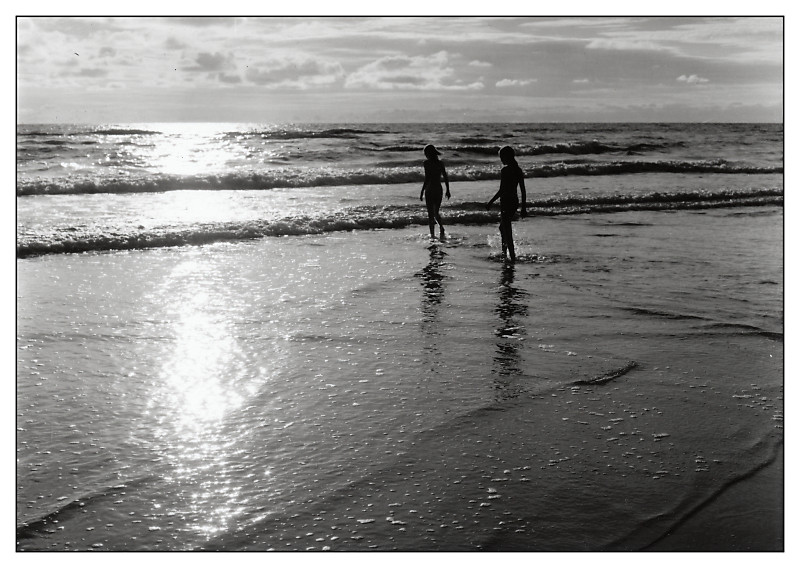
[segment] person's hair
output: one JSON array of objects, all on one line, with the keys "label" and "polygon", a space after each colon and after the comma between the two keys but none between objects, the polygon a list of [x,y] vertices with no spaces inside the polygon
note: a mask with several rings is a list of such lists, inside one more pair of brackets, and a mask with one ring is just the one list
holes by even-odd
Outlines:
[{"label": "person's hair", "polygon": [[502,158],[508,158],[515,161],[515,153],[514,149],[510,146],[504,146],[499,150],[498,155]]},{"label": "person's hair", "polygon": [[427,158],[432,159],[439,160],[439,153],[434,145],[428,144],[423,149],[424,153]]},{"label": "person's hair", "polygon": [[505,146],[500,149],[498,153],[502,161],[504,159],[513,167],[519,168],[518,164],[515,157],[515,152],[511,146]]}]

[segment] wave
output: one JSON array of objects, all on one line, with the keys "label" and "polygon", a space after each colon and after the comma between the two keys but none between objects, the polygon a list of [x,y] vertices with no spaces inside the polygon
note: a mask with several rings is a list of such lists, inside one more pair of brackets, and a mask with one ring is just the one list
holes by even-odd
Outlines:
[{"label": "wave", "polygon": [[40,130],[18,131],[16,136],[21,137],[35,138],[38,137],[61,137],[69,139],[78,136],[109,135],[159,135],[163,132],[153,130],[134,128],[94,128],[94,129],[74,131],[55,131]]},{"label": "wave", "polygon": [[260,130],[234,131],[227,132],[223,135],[228,138],[253,137],[264,139],[281,140],[311,139],[324,138],[356,138],[362,135],[384,134],[388,131],[380,130],[371,130],[340,127],[342,128],[329,128],[317,130],[302,129]]},{"label": "wave", "polygon": [[781,342],[785,339],[782,331],[769,331],[756,326],[744,324],[730,323],[715,323],[707,326],[707,329],[714,332],[718,331],[723,333],[727,332],[733,335],[751,335],[764,337],[771,340]]},{"label": "wave", "polygon": [[670,312],[666,311],[647,308],[630,307],[624,309],[637,315],[652,316],[668,319],[677,320],[706,320],[707,318],[701,316],[690,314]]},{"label": "wave", "polygon": [[83,500],[72,500],[65,505],[45,515],[38,519],[19,525],[16,530],[16,538],[18,542],[21,541],[34,538],[40,534],[49,530],[54,531],[60,517],[78,513],[83,510],[85,504]]},{"label": "wave", "polygon": [[16,526],[16,538],[18,542],[35,538],[41,535],[54,532],[58,526],[70,517],[86,512],[94,502],[101,501],[117,494],[122,491],[143,486],[158,479],[155,475],[149,475],[111,486],[101,486],[93,490],[68,497],[64,496],[48,510],[32,518],[23,520]]},{"label": "wave", "polygon": [[[288,187],[340,186],[349,185],[419,183],[423,181],[422,169],[416,164],[396,167],[357,169],[314,168],[281,168],[260,172],[196,175],[185,176],[161,174],[130,176],[96,176],[88,178],[27,179],[17,178],[16,196],[109,193],[142,193],[189,189],[198,190],[252,190]],[[783,174],[783,167],[760,167],[729,163],[723,160],[705,161],[623,161],[588,163],[572,163],[562,162],[543,164],[525,168],[526,177],[534,178],[568,176],[598,176],[653,173],[771,174]],[[450,181],[482,181],[499,179],[499,169],[494,165],[467,165],[448,169]]]},{"label": "wave", "polygon": [[97,129],[79,133],[83,135],[157,135],[162,132],[142,129],[116,128],[110,128],[108,129]]},{"label": "wave", "polygon": [[571,384],[578,385],[603,385],[626,374],[638,366],[638,364],[634,361],[629,361],[624,366],[607,372],[601,375],[588,379],[575,381]]},{"label": "wave", "polygon": [[[772,464],[776,461],[783,447],[783,440],[769,437],[759,440],[747,450],[751,465],[738,468],[718,477],[716,484],[697,494],[694,500],[685,499],[671,507],[671,510],[662,510],[641,522],[631,533],[618,538],[605,547],[607,552],[633,550],[646,551],[674,532],[708,504],[712,502],[731,486],[752,477]],[[663,525],[665,519],[671,519],[669,525]],[[663,526],[657,530],[658,524]]]},{"label": "wave", "polygon": [[[18,258],[52,254],[141,249],[207,244],[229,241],[241,241],[269,237],[320,234],[339,231],[394,229],[427,224],[427,216],[423,209],[416,205],[363,206],[311,216],[286,217],[282,219],[200,224],[179,228],[117,230],[111,233],[81,233],[72,228],[47,236],[25,236],[18,239],[16,252]],[[656,192],[638,195],[622,195],[559,197],[529,201],[527,205],[528,214],[547,216],[644,210],[705,209],[711,208],[783,206],[783,192],[777,188],[741,191],[722,190],[666,193]],[[486,224],[498,222],[499,216],[497,209],[487,210],[484,202],[453,203],[446,211],[447,224]]]},{"label": "wave", "polygon": [[[682,141],[667,143],[639,143],[624,145],[604,143],[595,139],[588,141],[534,145],[514,145],[515,153],[519,156],[537,156],[553,154],[586,155],[614,153],[630,155],[647,152],[666,151],[674,147],[681,147],[685,145]],[[450,154],[464,153],[495,156],[504,144],[498,143],[492,144],[490,139],[477,137],[461,139],[462,145],[444,145],[439,148]],[[373,150],[377,152],[419,152],[422,145],[402,144],[381,147]]]}]

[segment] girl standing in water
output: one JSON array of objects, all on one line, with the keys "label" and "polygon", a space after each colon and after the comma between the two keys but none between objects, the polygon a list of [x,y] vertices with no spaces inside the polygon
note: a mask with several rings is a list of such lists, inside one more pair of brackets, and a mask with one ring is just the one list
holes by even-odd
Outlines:
[{"label": "girl standing in water", "polygon": [[515,158],[514,150],[509,146],[504,146],[499,151],[499,156],[504,166],[501,171],[500,187],[497,193],[490,200],[487,205],[487,210],[496,199],[500,198],[501,215],[500,230],[503,256],[508,255],[512,262],[516,260],[515,252],[512,234],[512,221],[515,217],[517,208],[520,204],[516,189],[519,184],[521,196],[521,218],[526,216],[526,191],[524,181],[524,175]]},{"label": "girl standing in water", "polygon": [[428,219],[431,239],[434,239],[434,227],[437,222],[440,228],[440,239],[445,239],[445,233],[439,211],[442,200],[442,189],[441,180],[444,179],[446,190],[446,197],[450,199],[449,181],[444,165],[439,159],[440,152],[433,145],[429,144],[424,147],[424,154],[426,158],[424,164],[425,178],[420,195],[420,200],[425,199],[428,215]]}]

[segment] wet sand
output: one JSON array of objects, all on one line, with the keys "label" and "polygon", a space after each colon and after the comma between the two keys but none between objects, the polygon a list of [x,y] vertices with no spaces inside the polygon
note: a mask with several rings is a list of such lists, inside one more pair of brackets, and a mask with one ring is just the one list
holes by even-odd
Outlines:
[{"label": "wet sand", "polygon": [[699,552],[781,552],[785,551],[784,530],[784,451],[782,447],[775,460],[749,477],[737,482],[703,505],[678,526],[671,530],[661,539],[644,550],[660,552],[690,551]]},{"label": "wet sand", "polygon": [[[757,498],[773,489],[783,440],[783,343],[780,306],[779,210],[742,209],[708,212],[643,212],[524,220],[515,226],[521,260],[512,268],[498,259],[495,226],[457,226],[452,242],[429,249],[424,227],[125,254],[103,254],[25,261],[27,321],[43,321],[40,298],[58,304],[51,275],[74,279],[89,315],[129,311],[122,321],[143,323],[121,339],[143,350],[127,352],[137,373],[120,373],[115,358],[88,360],[79,349],[69,363],[97,373],[99,360],[110,365],[103,377],[86,381],[72,369],[43,381],[34,365],[20,405],[33,425],[18,435],[38,448],[51,437],[52,411],[78,409],[78,405],[30,406],[27,401],[52,402],[47,390],[86,403],[89,410],[63,417],[62,424],[88,422],[52,454],[70,447],[72,459],[96,457],[99,448],[111,457],[95,468],[96,488],[79,488],[71,501],[62,486],[83,478],[42,467],[42,454],[24,455],[20,510],[40,519],[18,530],[19,549],[362,551],[529,551],[572,552],[667,550],[776,550],[780,545],[780,499]],[[195,413],[190,431],[173,426],[175,400],[191,402],[202,373],[175,384],[175,369],[193,369],[190,361],[213,347],[229,346],[213,379],[230,381],[209,393],[242,393],[243,403],[219,421],[204,424]],[[63,366],[72,331],[67,311],[62,349],[39,350]],[[150,431],[152,415],[163,394],[163,428]],[[251,392],[246,388],[268,365],[274,372]],[[115,446],[133,424],[139,429],[127,448]],[[100,346],[115,346],[112,333],[96,336]],[[193,349],[176,349],[175,338],[188,340]]]}]

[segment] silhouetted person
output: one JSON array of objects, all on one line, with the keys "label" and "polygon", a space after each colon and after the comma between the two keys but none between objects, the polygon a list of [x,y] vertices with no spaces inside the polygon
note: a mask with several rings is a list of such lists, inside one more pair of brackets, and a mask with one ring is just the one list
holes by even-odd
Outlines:
[{"label": "silhouetted person", "polygon": [[512,221],[515,217],[517,209],[520,205],[516,189],[519,184],[521,195],[521,218],[526,216],[526,193],[524,181],[524,174],[516,161],[514,150],[509,146],[505,146],[499,150],[499,156],[504,166],[501,171],[500,187],[498,191],[487,204],[487,210],[495,200],[500,199],[501,216],[500,229],[503,256],[508,255],[512,261],[516,260],[512,231]]},{"label": "silhouetted person", "polygon": [[445,233],[439,211],[443,197],[441,182],[443,178],[446,186],[446,196],[449,200],[451,196],[450,192],[448,176],[443,163],[439,159],[440,152],[433,145],[429,144],[424,147],[424,154],[427,158],[424,163],[425,178],[420,195],[420,200],[423,200],[423,194],[425,199],[428,215],[428,220],[431,238],[434,239],[434,227],[437,222],[440,228],[440,238],[444,239]]}]

